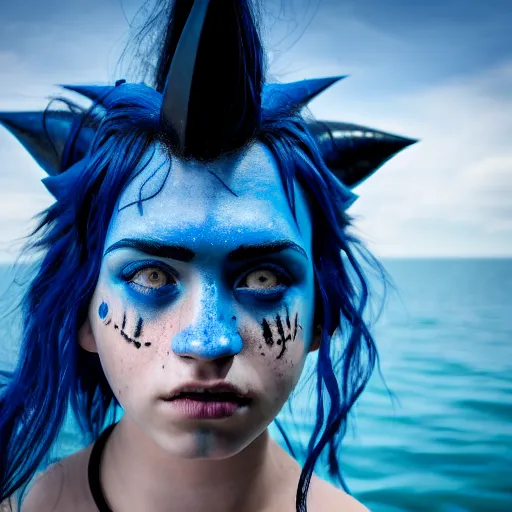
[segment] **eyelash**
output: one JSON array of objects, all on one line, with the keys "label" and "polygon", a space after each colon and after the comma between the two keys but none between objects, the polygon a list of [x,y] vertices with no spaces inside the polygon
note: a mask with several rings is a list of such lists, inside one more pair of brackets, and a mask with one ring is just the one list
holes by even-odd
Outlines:
[{"label": "eyelash", "polygon": [[[170,288],[175,288],[176,282],[180,277],[168,267],[162,264],[154,262],[139,262],[137,263],[131,264],[123,268],[120,276],[122,280],[139,292],[148,295],[158,295],[166,292]],[[158,288],[153,288],[147,287],[131,281],[140,273],[150,268],[154,268],[164,273],[164,274],[168,281],[173,281],[175,282],[170,282]]]}]

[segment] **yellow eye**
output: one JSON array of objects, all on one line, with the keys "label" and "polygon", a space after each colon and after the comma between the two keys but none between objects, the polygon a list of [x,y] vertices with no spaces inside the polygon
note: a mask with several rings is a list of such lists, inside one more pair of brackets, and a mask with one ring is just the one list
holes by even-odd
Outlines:
[{"label": "yellow eye", "polygon": [[254,289],[266,289],[278,286],[282,284],[279,279],[277,275],[272,271],[268,269],[261,269],[259,270],[253,271],[248,274],[245,279],[246,287]]},{"label": "yellow eye", "polygon": [[135,284],[148,288],[157,289],[162,287],[168,284],[170,280],[168,276],[161,269],[154,267],[149,267],[140,271],[133,277],[131,281]]}]

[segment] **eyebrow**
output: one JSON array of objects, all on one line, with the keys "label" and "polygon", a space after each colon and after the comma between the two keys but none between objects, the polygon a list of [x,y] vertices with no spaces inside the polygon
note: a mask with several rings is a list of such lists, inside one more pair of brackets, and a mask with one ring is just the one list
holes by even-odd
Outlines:
[{"label": "eyebrow", "polygon": [[[104,252],[104,256],[116,250],[124,248],[132,248],[150,255],[172,259],[185,262],[190,262],[195,256],[194,251],[180,245],[166,244],[150,239],[144,239],[124,238],[113,244]],[[275,254],[287,250],[293,250],[300,254],[308,260],[307,254],[303,248],[291,240],[285,239],[281,240],[251,245],[242,245],[229,253],[227,257],[228,261],[237,262]]]}]

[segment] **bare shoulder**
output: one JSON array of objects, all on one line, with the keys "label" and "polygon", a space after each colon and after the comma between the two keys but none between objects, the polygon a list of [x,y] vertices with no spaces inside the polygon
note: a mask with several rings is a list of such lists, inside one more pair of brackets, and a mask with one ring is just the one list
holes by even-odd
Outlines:
[{"label": "bare shoulder", "polygon": [[312,512],[369,512],[369,509],[367,508],[354,498],[343,491],[335,487],[329,483],[315,476],[312,478],[309,493],[309,504]]},{"label": "bare shoulder", "polygon": [[7,498],[3,501],[0,504],[0,512],[17,512],[17,508],[16,499],[13,497],[9,498]]},{"label": "bare shoulder", "polygon": [[52,465],[35,479],[23,503],[23,512],[36,512],[34,511],[48,512],[56,510],[64,487],[65,475],[65,466],[60,462]]},{"label": "bare shoulder", "polygon": [[88,494],[87,477],[87,464],[90,452],[90,446],[55,463],[38,476],[30,488],[22,506],[21,512],[67,512],[71,510],[90,510],[90,498]]}]

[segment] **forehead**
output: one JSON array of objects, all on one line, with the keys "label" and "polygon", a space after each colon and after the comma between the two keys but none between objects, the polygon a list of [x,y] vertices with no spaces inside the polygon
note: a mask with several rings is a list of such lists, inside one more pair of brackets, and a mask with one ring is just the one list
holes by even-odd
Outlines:
[{"label": "forehead", "polygon": [[[311,227],[306,198],[302,190],[294,184],[297,218],[296,224],[287,201],[277,165],[268,149],[260,144],[255,144],[242,153],[229,156],[207,164],[170,158],[163,148],[155,145],[154,152],[147,155],[135,173],[136,177],[126,188],[120,197],[111,220],[106,242],[106,246],[123,238],[141,238],[148,237],[164,241],[186,242],[187,246],[200,250],[203,243],[222,245],[229,250],[241,244],[265,242],[277,238],[287,238],[310,247]],[[142,201],[140,210],[136,203],[140,197]]]}]

